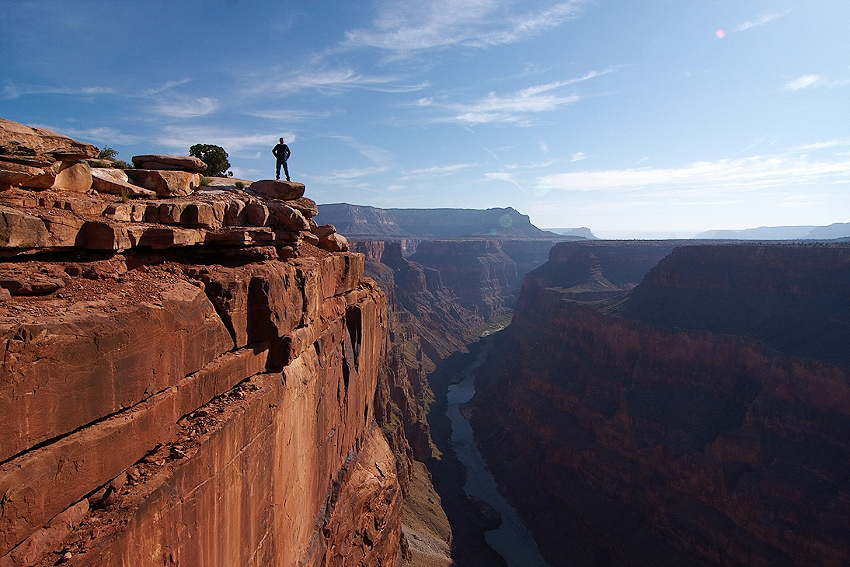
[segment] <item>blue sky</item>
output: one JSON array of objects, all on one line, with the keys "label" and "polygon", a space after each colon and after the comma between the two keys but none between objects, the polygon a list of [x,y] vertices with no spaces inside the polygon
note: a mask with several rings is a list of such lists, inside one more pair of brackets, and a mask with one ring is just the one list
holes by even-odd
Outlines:
[{"label": "blue sky", "polygon": [[271,149],[281,135],[291,144],[291,178],[306,183],[308,196],[320,203],[344,202],[381,207],[515,207],[540,227],[590,227],[597,235],[686,234],[703,230],[785,225],[820,225],[850,221],[850,8],[848,0],[575,0],[301,1],[1,1],[0,6],[0,117],[51,129],[100,146],[111,145],[125,161],[140,153],[186,154],[194,143],[219,144],[228,151],[235,176],[250,179],[272,178],[275,170]]}]

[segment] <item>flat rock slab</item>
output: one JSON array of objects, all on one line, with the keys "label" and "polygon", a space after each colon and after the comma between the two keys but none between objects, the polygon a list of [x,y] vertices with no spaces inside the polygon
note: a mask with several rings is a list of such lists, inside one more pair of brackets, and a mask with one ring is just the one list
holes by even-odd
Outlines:
[{"label": "flat rock slab", "polygon": [[123,170],[108,168],[91,168],[92,183],[92,187],[99,192],[120,195],[125,194],[131,197],[156,197],[157,193],[152,190],[143,188],[139,186],[129,183],[127,174]]},{"label": "flat rock slab", "polygon": [[99,151],[96,146],[78,141],[71,138],[43,128],[34,128],[23,124],[0,118],[0,160],[36,167],[48,166],[57,161],[76,161],[96,157]]},{"label": "flat rock slab", "polygon": [[249,191],[256,194],[276,199],[287,200],[292,200],[301,198],[305,190],[305,185],[301,183],[288,181],[274,180],[259,180],[253,182],[250,186]]},{"label": "flat rock slab", "polygon": [[207,166],[201,159],[193,156],[178,156],[155,154],[133,156],[131,159],[135,167],[140,169],[157,170],[162,170],[185,171],[196,173],[200,173],[204,172]]},{"label": "flat rock slab", "polygon": [[143,187],[154,191],[160,196],[173,197],[190,195],[200,186],[200,174],[183,171],[148,170],[144,169],[128,169],[126,171],[130,179],[135,183]]}]

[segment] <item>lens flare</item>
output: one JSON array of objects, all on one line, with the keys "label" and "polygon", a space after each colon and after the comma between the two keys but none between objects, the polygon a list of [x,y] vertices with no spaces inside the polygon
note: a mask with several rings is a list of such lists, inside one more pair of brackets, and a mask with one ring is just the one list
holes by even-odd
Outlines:
[{"label": "lens flare", "polygon": [[716,31],[716,35],[719,39],[723,39],[724,38],[726,34],[725,30],[721,29],[719,29]]}]

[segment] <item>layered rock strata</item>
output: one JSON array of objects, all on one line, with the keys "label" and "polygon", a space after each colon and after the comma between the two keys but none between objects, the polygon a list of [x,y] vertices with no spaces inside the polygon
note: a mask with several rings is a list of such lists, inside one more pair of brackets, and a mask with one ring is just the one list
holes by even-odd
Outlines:
[{"label": "layered rock strata", "polygon": [[485,210],[465,209],[385,209],[341,203],[337,204],[323,204],[321,208],[324,219],[338,227],[340,231],[352,238],[363,240],[403,239],[416,240],[471,238],[503,239],[578,240],[582,237],[561,236],[540,229],[531,224],[529,217],[511,208],[493,208]]},{"label": "layered rock strata", "polygon": [[[575,301],[571,277],[557,283],[555,274],[569,274],[570,270],[548,266],[541,277],[529,276],[507,336],[481,374],[472,423],[492,471],[537,538],[542,552],[554,565],[844,565],[850,562],[850,497],[850,374],[841,358],[850,345],[829,330],[846,324],[848,247],[748,246],[679,248],[647,276],[625,299],[593,304]],[[817,348],[798,348],[790,339],[795,324],[803,347],[814,327],[831,340]],[[747,318],[736,311],[746,305]],[[832,312],[824,306],[845,306]]]},{"label": "layered rock strata", "polygon": [[400,559],[402,493],[394,455],[375,421],[374,401],[386,339],[386,295],[364,274],[364,255],[313,247],[336,232],[312,221],[315,204],[303,197],[290,200],[263,198],[232,186],[199,191],[180,198],[133,201],[94,193],[76,194],[57,189],[34,191],[12,188],[0,193],[0,334],[5,345],[0,390],[0,566],[55,565],[395,565]]},{"label": "layered rock strata", "polygon": [[366,273],[376,279],[387,292],[389,309],[388,326],[390,340],[375,402],[376,415],[396,455],[405,495],[403,517],[405,564],[416,566],[453,565],[503,565],[501,558],[487,546],[483,536],[484,528],[480,507],[468,501],[462,491],[464,472],[448,445],[448,424],[445,419],[445,382],[431,389],[436,374],[447,375],[443,368],[455,366],[454,361],[487,323],[480,315],[463,307],[458,299],[443,283],[438,270],[424,266],[404,257],[402,243],[379,241],[354,242],[354,248],[366,254]]}]

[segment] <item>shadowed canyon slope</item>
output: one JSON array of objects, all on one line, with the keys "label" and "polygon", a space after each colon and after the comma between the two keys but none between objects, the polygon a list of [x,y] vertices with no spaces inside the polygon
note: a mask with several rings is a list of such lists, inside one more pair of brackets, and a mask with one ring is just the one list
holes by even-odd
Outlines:
[{"label": "shadowed canyon slope", "polygon": [[846,565],[850,559],[850,446],[850,375],[847,368],[850,246],[751,245],[678,247],[623,298],[587,303],[576,299],[598,299],[608,285],[596,274],[591,289],[575,289],[575,274],[595,270],[573,260],[574,250],[559,244],[548,264],[529,274],[506,339],[482,371],[472,423],[493,472],[534,533],[545,556],[556,565]]}]

